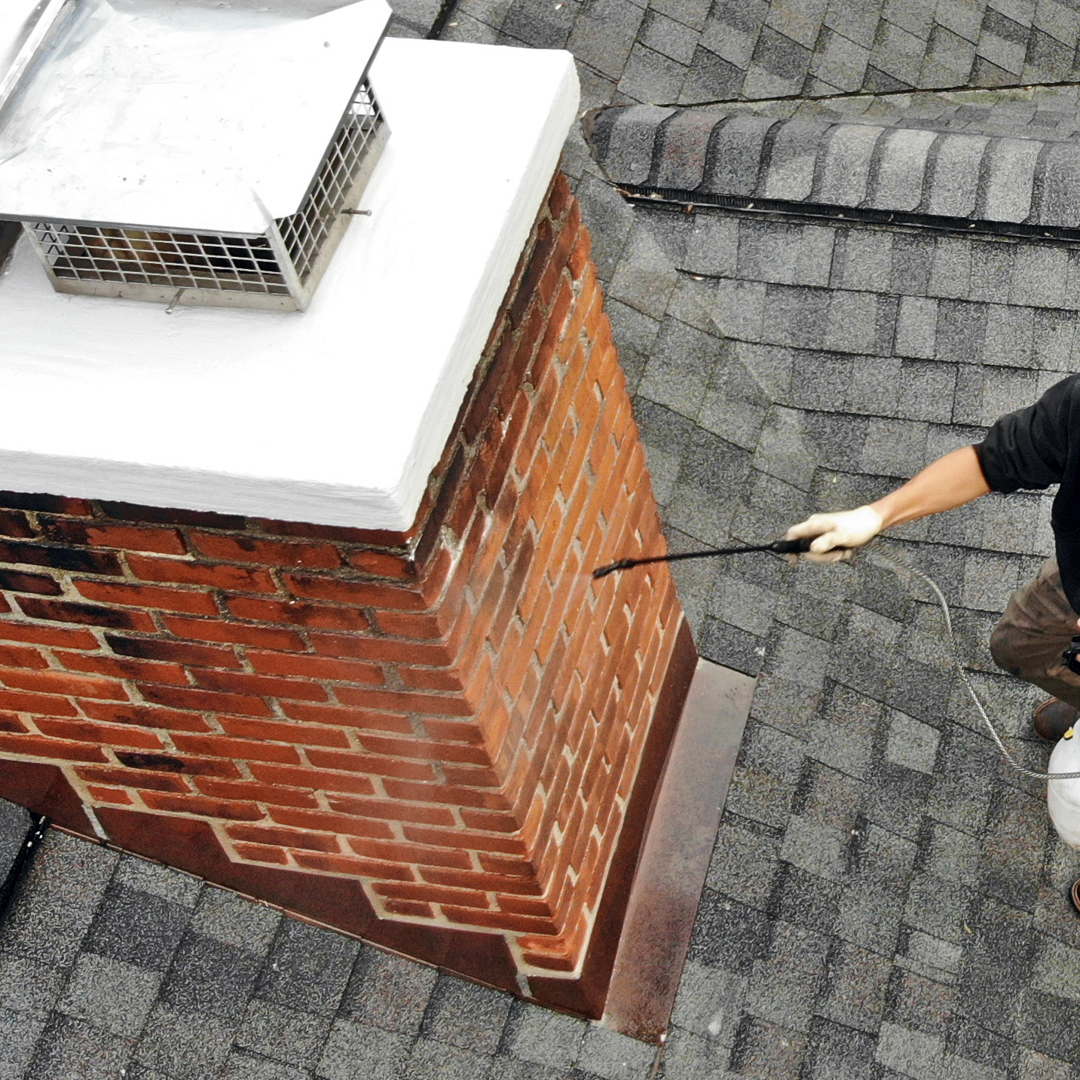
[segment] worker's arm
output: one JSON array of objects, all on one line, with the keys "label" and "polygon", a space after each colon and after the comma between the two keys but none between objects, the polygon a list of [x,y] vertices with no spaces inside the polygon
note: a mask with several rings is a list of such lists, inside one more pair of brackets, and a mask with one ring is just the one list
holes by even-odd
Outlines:
[{"label": "worker's arm", "polygon": [[974,447],[968,446],[953,451],[932,463],[905,484],[876,502],[850,511],[816,514],[786,532],[788,539],[815,537],[808,557],[820,561],[831,561],[850,556],[850,550],[865,545],[885,528],[958,507],[990,491]]}]

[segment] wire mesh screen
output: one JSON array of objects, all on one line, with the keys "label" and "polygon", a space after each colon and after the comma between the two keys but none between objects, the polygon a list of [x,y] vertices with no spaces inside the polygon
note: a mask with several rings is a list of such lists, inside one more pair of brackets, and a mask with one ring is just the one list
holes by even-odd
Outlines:
[{"label": "wire mesh screen", "polygon": [[23,222],[59,289],[154,299],[183,291],[197,303],[246,303],[267,306],[259,297],[292,298],[286,306],[303,307],[344,228],[343,212],[354,207],[380,148],[384,120],[366,78],[360,83],[297,213],[277,220],[265,236],[211,235],[114,225],[44,222]]},{"label": "wire mesh screen", "polygon": [[177,289],[202,289],[279,294],[288,294],[288,287],[273,249],[266,237],[246,238],[91,225],[35,222],[26,224],[56,278],[149,285]]},{"label": "wire mesh screen", "polygon": [[280,234],[301,282],[307,279],[338,217],[348,205],[367,153],[383,122],[379,106],[366,79],[361,82],[329,149],[313,185],[297,213],[277,221]]}]

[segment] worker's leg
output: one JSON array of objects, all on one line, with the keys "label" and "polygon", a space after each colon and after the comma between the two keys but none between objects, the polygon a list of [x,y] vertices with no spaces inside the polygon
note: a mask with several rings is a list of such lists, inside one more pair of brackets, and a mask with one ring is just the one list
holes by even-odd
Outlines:
[{"label": "worker's leg", "polygon": [[1080,710],[1080,677],[1068,669],[1062,661],[1062,654],[1069,646],[1073,636],[1079,634],[1078,617],[1063,592],[1056,559],[1050,559],[1043,565],[1037,577],[1014,593],[991,637],[990,648],[995,662],[1005,670],[1039,686],[1055,697]]}]

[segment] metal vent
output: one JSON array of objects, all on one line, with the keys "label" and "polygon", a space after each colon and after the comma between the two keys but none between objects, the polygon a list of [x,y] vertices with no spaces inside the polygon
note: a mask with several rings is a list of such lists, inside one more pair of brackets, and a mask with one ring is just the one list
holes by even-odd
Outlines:
[{"label": "metal vent", "polygon": [[304,309],[345,230],[389,133],[368,81],[363,79],[357,89],[322,160],[311,186],[296,213],[279,219],[262,235],[212,235],[168,229],[69,222],[23,222],[57,290],[62,292],[209,305],[248,306],[287,310]]}]

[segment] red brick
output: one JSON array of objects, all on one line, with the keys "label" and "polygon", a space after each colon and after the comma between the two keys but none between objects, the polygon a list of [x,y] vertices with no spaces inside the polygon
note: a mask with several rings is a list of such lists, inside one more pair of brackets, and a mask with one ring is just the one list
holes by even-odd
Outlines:
[{"label": "red brick", "polygon": [[374,794],[374,786],[367,775],[316,768],[294,768],[256,762],[252,762],[249,767],[252,774],[259,781],[272,785],[282,785],[312,790],[369,795]]},{"label": "red brick", "polygon": [[338,812],[364,817],[382,818],[388,820],[449,827],[455,826],[454,814],[450,809],[426,804],[417,804],[374,798],[337,797],[331,796],[328,800],[330,808]]},{"label": "red brick", "polygon": [[123,685],[113,680],[84,677],[57,670],[0,669],[0,683],[12,690],[24,690],[69,696],[75,696],[127,702],[129,698]]},{"label": "red brick", "polygon": [[7,667],[29,669],[43,669],[49,666],[45,657],[36,649],[0,644],[0,666]]},{"label": "red brick", "polygon": [[307,722],[338,725],[359,729],[408,733],[412,731],[412,725],[406,716],[400,714],[386,713],[349,706],[322,705],[288,701],[283,701],[280,706],[285,715],[291,719]]},{"label": "red brick", "polygon": [[193,814],[214,819],[250,821],[261,820],[264,816],[262,810],[252,803],[210,798],[198,795],[176,795],[153,791],[147,791],[142,794],[143,801],[152,809],[179,814]]},{"label": "red brick", "polygon": [[472,710],[468,702],[454,696],[385,690],[361,689],[342,686],[336,689],[336,695],[343,704],[355,704],[366,708],[404,712],[414,712],[446,716],[461,716],[470,715]]},{"label": "red brick", "polygon": [[277,649],[287,651],[304,651],[305,647],[303,640],[295,631],[282,628],[266,628],[246,626],[214,619],[197,619],[165,615],[162,620],[168,632],[178,637],[202,641],[249,645],[264,649]]},{"label": "red brick", "polygon": [[17,511],[5,510],[0,510],[0,536],[15,538],[29,538],[35,535],[26,515]]},{"label": "red brick", "polygon": [[282,742],[299,746],[322,746],[346,748],[350,745],[348,737],[340,728],[322,727],[308,724],[261,720],[238,717],[220,716],[219,722],[226,734],[238,737]]},{"label": "red brick", "polygon": [[268,571],[224,564],[197,563],[185,560],[128,555],[127,562],[134,576],[145,581],[161,582],[208,587],[238,592],[277,593],[277,587]]},{"label": "red brick", "polygon": [[383,669],[376,664],[367,663],[302,654],[271,652],[261,652],[249,649],[246,655],[251,664],[259,674],[297,677],[315,680],[323,680],[380,686],[385,684]]},{"label": "red brick", "polygon": [[410,865],[463,869],[471,866],[471,858],[466,851],[453,851],[445,848],[427,847],[406,843],[359,838],[349,838],[346,842],[354,853],[362,857]]},{"label": "red brick", "polygon": [[91,701],[80,701],[80,707],[89,718],[111,723],[119,723],[177,731],[205,732],[211,730],[208,724],[199,714],[195,713],[142,705],[127,704],[121,705],[109,702]]},{"label": "red brick", "polygon": [[52,719],[41,717],[36,720],[36,725],[41,733],[54,738],[100,744],[106,746],[161,751],[165,748],[159,736],[132,726],[118,725],[112,726],[83,720]]},{"label": "red brick", "polygon": [[322,687],[309,680],[280,678],[229,671],[222,671],[210,669],[193,669],[196,685],[202,688],[216,691],[286,699],[324,702],[328,700],[328,695]]},{"label": "red brick", "polygon": [[59,717],[73,717],[78,715],[78,710],[67,698],[34,693],[0,690],[0,709],[5,709],[39,715]]},{"label": "red brick", "polygon": [[129,789],[142,791],[151,790],[175,793],[190,792],[191,788],[186,778],[181,775],[151,771],[129,769],[121,766],[78,766],[75,771],[80,778],[86,781],[125,787]]},{"label": "red brick", "polygon": [[455,889],[421,883],[412,883],[404,882],[377,882],[372,885],[372,891],[381,896],[403,899],[409,899],[438,904],[455,904],[473,909],[486,910],[490,907],[486,894],[479,891]]},{"label": "red brick", "polygon": [[27,757],[88,762],[104,762],[108,760],[103,750],[95,744],[63,740],[39,735],[0,733],[0,753],[12,758]]},{"label": "red brick", "polygon": [[318,807],[318,801],[313,794],[308,791],[284,787],[279,785],[267,785],[245,780],[238,781],[206,776],[193,777],[194,786],[202,793],[210,797],[313,809]]},{"label": "red brick", "polygon": [[184,554],[186,549],[178,530],[171,528],[147,528],[118,525],[107,525],[99,522],[64,519],[51,519],[44,522],[44,533],[49,539],[74,544],[117,549],[179,555]]},{"label": "red brick", "polygon": [[305,831],[262,825],[235,824],[226,826],[225,831],[232,838],[237,840],[287,848],[297,848],[315,851],[330,852],[340,852],[340,847],[336,837],[323,834],[312,834]]},{"label": "red brick", "polygon": [[288,865],[289,861],[287,853],[277,848],[261,845],[242,843],[233,843],[233,849],[237,855],[248,861],[260,863],[283,865]]},{"label": "red brick", "polygon": [[286,574],[282,576],[289,592],[296,597],[346,605],[367,606],[414,611],[426,609],[427,603],[419,592],[403,587],[364,581],[348,581],[328,576]]},{"label": "red brick", "polygon": [[88,600],[109,604],[116,604],[196,615],[216,616],[218,612],[215,602],[209,594],[194,590],[174,589],[138,584],[103,582],[75,578],[73,583],[81,594]]},{"label": "red brick", "polygon": [[15,592],[24,592],[42,595],[60,595],[63,590],[55,578],[46,575],[26,573],[12,570],[0,569],[0,589],[5,589]]},{"label": "red brick", "polygon": [[404,580],[415,577],[415,569],[409,559],[404,556],[374,551],[353,551],[348,556],[348,562],[356,570],[373,576]]},{"label": "red brick", "polygon": [[258,698],[186,688],[139,683],[138,687],[145,700],[149,703],[180,709],[233,713],[254,716],[269,716],[273,714],[266,704]]},{"label": "red brick", "polygon": [[37,619],[84,624],[111,629],[121,629],[140,632],[154,632],[157,628],[149,615],[142,611],[117,610],[112,608],[32,597],[18,597],[18,605],[28,617]]},{"label": "red brick", "polygon": [[435,912],[431,905],[415,901],[391,899],[384,899],[383,906],[386,912],[407,917],[424,918],[435,918]]},{"label": "red brick", "polygon": [[472,861],[466,857],[461,863],[434,863],[429,860],[415,859],[409,860],[421,867],[419,874],[422,880],[434,884],[493,892],[503,892],[518,893],[535,896],[540,895],[541,887],[533,877],[509,876],[495,876],[470,869]]},{"label": "red brick", "polygon": [[351,877],[365,877],[379,879],[396,879],[407,882],[412,879],[412,872],[407,868],[388,863],[379,863],[353,856],[313,853],[297,851],[293,856],[298,865],[305,868]]},{"label": "red brick", "polygon": [[185,686],[189,684],[185,670],[179,665],[93,655],[57,651],[56,658],[68,670],[95,674],[117,679],[144,680],[157,683]]},{"label": "red brick", "polygon": [[26,724],[14,713],[0,713],[0,731],[15,733],[23,733],[29,730]]},{"label": "red brick", "polygon": [[321,655],[344,658],[356,658],[373,661],[406,661],[419,664],[444,665],[451,661],[445,645],[428,643],[399,641],[352,635],[332,634],[310,631],[309,636],[314,650]]},{"label": "red brick", "polygon": [[126,638],[119,635],[105,634],[106,640],[114,652],[123,656],[155,661],[172,662],[176,664],[220,668],[240,669],[241,663],[232,648],[186,644],[169,640],[141,638]]},{"label": "red brick", "polygon": [[429,783],[387,778],[383,782],[383,786],[388,796],[411,801],[479,807],[492,810],[507,809],[505,797],[498,792],[480,789],[473,789],[438,783]]},{"label": "red brick", "polygon": [[393,839],[393,830],[386,822],[349,816],[325,811],[310,811],[298,809],[273,807],[268,809],[271,818],[279,824],[305,829],[339,834],[347,836],[364,836],[379,839]]},{"label": "red brick", "polygon": [[518,830],[518,823],[514,817],[504,813],[487,811],[464,807],[460,809],[461,821],[467,828],[488,831],[494,831],[504,833],[512,833]]},{"label": "red brick", "polygon": [[125,790],[95,785],[88,785],[87,790],[92,799],[96,803],[102,803],[116,805],[132,805],[134,800]]},{"label": "red brick", "polygon": [[273,762],[285,764],[300,764],[299,752],[293,746],[223,736],[176,733],[172,737],[177,750],[203,756],[255,761]]},{"label": "red brick", "polygon": [[464,743],[444,743],[418,738],[400,738],[363,734],[361,739],[364,749],[372,753],[402,758],[417,758],[423,760],[435,760],[445,762],[464,762],[485,766],[490,764],[489,755],[483,747]]},{"label": "red brick", "polygon": [[422,641],[435,641],[444,636],[445,631],[443,623],[438,614],[386,611],[380,610],[375,613],[376,623],[382,632],[392,636],[416,639]]},{"label": "red brick", "polygon": [[501,911],[478,912],[469,908],[461,908],[443,903],[441,912],[449,920],[465,924],[524,933],[556,933],[558,928],[551,919],[542,919]]},{"label": "red brick", "polygon": [[258,539],[244,535],[224,535],[197,531],[190,534],[190,538],[197,549],[207,556],[225,561],[280,566],[331,569],[340,568],[341,562],[337,549],[330,544],[296,543]]},{"label": "red brick", "polygon": [[387,755],[383,756],[353,751],[346,753],[310,748],[306,752],[308,760],[317,768],[339,771],[368,773],[374,775],[425,782],[435,782],[436,776],[434,768],[429,764]]},{"label": "red brick", "polygon": [[362,612],[348,608],[303,603],[299,601],[274,601],[241,597],[231,597],[225,603],[231,617],[254,621],[289,624],[324,629],[360,632],[370,628],[370,622]]}]

